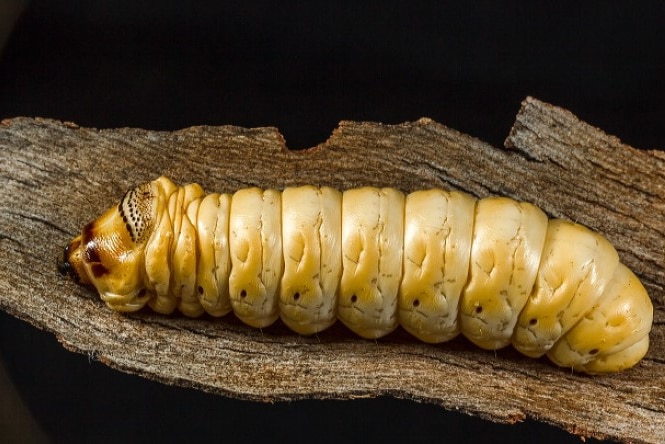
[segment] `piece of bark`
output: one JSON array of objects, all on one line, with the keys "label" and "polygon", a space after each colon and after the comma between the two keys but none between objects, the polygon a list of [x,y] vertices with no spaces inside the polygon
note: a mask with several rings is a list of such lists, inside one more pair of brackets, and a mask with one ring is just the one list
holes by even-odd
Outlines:
[{"label": "piece of bark", "polygon": [[[495,421],[514,422],[529,417],[561,427],[579,435],[630,441],[659,442],[665,434],[665,280],[664,165],[662,153],[637,151],[575,118],[568,112],[529,98],[524,102],[504,149],[498,149],[427,119],[391,126],[374,123],[342,122],[325,144],[302,152],[288,151],[280,134],[274,128],[194,127],[171,133],[131,129],[95,130],[50,120],[21,118],[5,120],[0,127],[0,308],[54,334],[69,349],[87,354],[113,367],[170,384],[193,387],[233,397],[266,401],[311,398],[348,398],[387,395],[429,402]],[[509,348],[494,353],[479,350],[461,338],[438,346],[421,344],[400,330],[375,343],[359,339],[337,324],[317,337],[299,337],[279,323],[260,332],[243,325],[231,315],[221,319],[166,317],[146,312],[125,316],[108,310],[92,291],[78,287],[57,274],[55,264],[65,244],[88,222],[117,201],[128,188],[164,174],[180,182],[198,181],[209,191],[231,191],[251,185],[279,188],[308,183],[343,189],[361,185],[390,186],[407,191],[429,187],[461,189],[482,198],[495,193],[535,203],[550,214],[576,220],[602,232],[616,245],[623,261],[642,277],[656,307],[651,351],[636,368],[614,375],[598,377],[579,376],[540,360],[526,358]]]}]

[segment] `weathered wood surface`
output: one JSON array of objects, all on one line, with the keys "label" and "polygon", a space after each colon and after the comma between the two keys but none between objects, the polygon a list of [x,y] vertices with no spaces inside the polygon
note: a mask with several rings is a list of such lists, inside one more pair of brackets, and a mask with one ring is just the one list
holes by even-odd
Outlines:
[{"label": "weathered wood surface", "polygon": [[[665,197],[665,157],[662,152],[637,151],[581,121],[568,112],[530,98],[525,100],[504,148],[498,149],[427,119],[391,126],[374,123],[342,122],[325,144],[302,152],[290,152],[275,128],[195,127],[175,132],[158,132],[139,129],[95,130],[50,120],[22,118],[4,120],[0,126],[0,308],[43,329],[54,332],[66,348],[90,355],[114,368],[171,384],[193,387],[233,397],[266,401],[306,398],[346,398],[388,395],[430,402],[495,421],[512,422],[529,417],[562,427],[579,435],[630,441],[659,442],[665,437]],[[244,186],[278,187],[308,183],[345,188],[362,185],[392,186],[407,191],[428,187],[457,188],[481,197],[496,193],[535,203],[551,215],[577,220],[603,233],[618,247],[622,260],[643,278],[656,307],[652,346],[645,360],[631,371],[604,377],[577,376],[541,360],[527,359],[510,348],[493,353],[479,350],[461,338],[439,346],[421,344],[400,330],[377,343],[358,339],[338,324],[315,338],[298,337],[279,324],[260,332],[245,326],[232,317],[195,320],[141,313],[126,317],[106,309],[91,291],[79,287],[57,275],[55,263],[64,245],[88,222],[120,198],[127,188],[165,174],[180,182],[197,181],[210,191],[232,191]]]}]

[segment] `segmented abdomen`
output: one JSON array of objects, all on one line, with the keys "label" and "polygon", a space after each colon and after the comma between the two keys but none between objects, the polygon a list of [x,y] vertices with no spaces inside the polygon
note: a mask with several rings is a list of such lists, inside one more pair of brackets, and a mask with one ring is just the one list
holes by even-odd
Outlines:
[{"label": "segmented abdomen", "polygon": [[[338,319],[363,338],[378,338],[391,332],[399,325],[423,341],[434,343],[450,340],[460,333],[482,348],[497,349],[511,344],[525,355],[536,357],[546,354],[558,365],[592,373],[620,370],[634,365],[646,354],[653,310],[648,295],[635,275],[619,262],[618,254],[607,240],[583,226],[564,220],[549,220],[541,210],[530,204],[499,197],[476,200],[465,193],[437,190],[417,191],[406,195],[392,188],[358,188],[342,192],[326,187],[305,186],[283,190],[242,189],[233,194],[205,194],[199,185],[177,187],[164,177],[152,183],[159,195],[153,196],[154,221],[145,223],[152,230],[143,244],[137,240],[144,253],[140,280],[150,296],[146,303],[157,312],[170,313],[177,308],[187,316],[199,316],[205,312],[218,317],[233,311],[243,322],[255,327],[266,327],[280,317],[287,326],[300,334],[313,334],[326,328]],[[112,308],[127,311],[111,297],[105,299]],[[127,195],[118,209],[128,208]],[[129,220],[128,231],[139,231]]]}]

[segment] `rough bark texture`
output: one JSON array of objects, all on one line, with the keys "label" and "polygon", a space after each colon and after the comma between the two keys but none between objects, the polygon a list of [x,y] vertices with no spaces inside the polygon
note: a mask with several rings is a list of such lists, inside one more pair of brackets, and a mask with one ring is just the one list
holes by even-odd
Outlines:
[{"label": "rough bark texture", "polygon": [[[496,148],[427,119],[391,126],[374,123],[342,122],[327,142],[309,150],[291,153],[275,128],[195,127],[175,132],[158,132],[135,129],[95,130],[50,120],[18,118],[3,121],[0,130],[0,308],[43,329],[54,332],[66,348],[89,355],[113,367],[170,384],[195,387],[227,396],[265,401],[305,398],[347,398],[389,395],[429,402],[496,421],[513,422],[529,417],[562,427],[579,435],[630,441],[659,442],[665,437],[665,221],[665,157],[662,152],[637,151],[560,109],[530,98],[525,100],[503,150]],[[125,317],[108,309],[90,292],[58,276],[55,265],[64,245],[88,222],[119,199],[127,188],[163,174],[181,182],[197,181],[210,191],[231,191],[251,185],[280,188],[307,183],[346,188],[362,185],[392,186],[407,191],[429,187],[462,189],[479,197],[496,194],[536,203],[552,216],[564,217],[586,224],[607,236],[616,246],[623,261],[643,278],[656,307],[651,349],[645,360],[632,370],[602,378],[574,375],[543,360],[531,360],[508,348],[494,353],[478,350],[462,338],[437,346],[421,344],[400,330],[378,342],[359,340],[339,325],[313,338],[296,336],[280,324],[259,332],[243,325],[232,316],[221,319],[190,319],[160,316],[145,312]]]}]

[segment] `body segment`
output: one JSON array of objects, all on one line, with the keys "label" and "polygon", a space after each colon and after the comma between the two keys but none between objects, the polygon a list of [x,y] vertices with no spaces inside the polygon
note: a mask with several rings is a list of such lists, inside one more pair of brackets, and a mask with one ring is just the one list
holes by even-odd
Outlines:
[{"label": "body segment", "polygon": [[338,304],[338,318],[349,328],[360,336],[370,339],[381,337],[391,332],[398,326],[397,311],[397,298],[402,269],[404,196],[397,190],[386,188],[380,189],[368,187],[344,191],[342,207],[342,258],[343,270],[340,285],[340,296]]},{"label": "body segment", "polygon": [[399,320],[402,327],[421,340],[430,343],[437,343],[449,340],[458,335],[460,331],[458,316],[460,298],[467,281],[476,201],[469,195],[458,192],[448,192],[440,190],[427,190],[413,192],[406,197],[403,270],[403,276],[399,296]]},{"label": "body segment", "polygon": [[342,195],[339,191],[326,187],[303,186],[284,190],[282,194],[282,221],[284,272],[281,283],[279,301],[281,318],[288,327],[300,334],[313,334],[323,330],[333,324],[336,318],[339,283],[342,271],[341,244],[341,211]]}]

